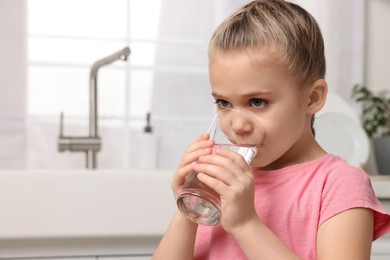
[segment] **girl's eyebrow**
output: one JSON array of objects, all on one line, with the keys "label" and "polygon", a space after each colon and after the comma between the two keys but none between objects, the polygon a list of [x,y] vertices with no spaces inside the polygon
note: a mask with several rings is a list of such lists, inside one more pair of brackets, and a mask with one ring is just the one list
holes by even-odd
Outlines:
[{"label": "girl's eyebrow", "polygon": [[215,98],[220,97],[222,96],[213,92],[210,94]]},{"label": "girl's eyebrow", "polygon": [[247,97],[262,96],[266,95],[270,95],[272,93],[269,91],[252,91],[254,92],[249,92],[242,95],[242,96]]},{"label": "girl's eyebrow", "polygon": [[[244,97],[252,97],[268,95],[272,94],[272,92],[270,91],[252,91],[254,92],[250,92],[242,94],[240,94]],[[211,94],[214,98],[219,97],[224,97],[224,95],[221,95],[217,93],[213,92]]]}]

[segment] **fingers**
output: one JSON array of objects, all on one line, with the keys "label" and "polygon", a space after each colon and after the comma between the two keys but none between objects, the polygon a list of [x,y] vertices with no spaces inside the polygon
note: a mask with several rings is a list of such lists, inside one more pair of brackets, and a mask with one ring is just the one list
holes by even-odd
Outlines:
[{"label": "fingers", "polygon": [[244,159],[241,155],[233,151],[226,149],[217,148],[213,155],[208,154],[200,156],[198,162],[205,164],[210,164],[224,168],[228,169],[231,173],[236,175],[236,178],[240,176],[244,173],[250,172],[250,168]]},{"label": "fingers", "polygon": [[193,170],[193,166],[200,156],[204,155],[211,154],[213,145],[215,141],[209,140],[209,134],[203,134],[194,140],[187,148],[173,176],[171,183],[172,188],[174,192],[175,196],[180,192],[185,181],[186,176]]},{"label": "fingers", "polygon": [[192,163],[198,160],[199,157],[203,155],[210,154],[211,152],[211,148],[214,144],[214,141],[210,140],[209,139],[209,135],[207,134],[203,134],[196,139],[188,146],[180,163],[179,162],[179,167],[183,167],[184,166]]},{"label": "fingers", "polygon": [[217,148],[215,153],[218,155],[228,158],[229,158],[237,165],[241,168],[244,169],[248,169],[249,167],[242,155],[238,154],[238,153],[228,149]]},{"label": "fingers", "polygon": [[195,171],[207,174],[207,176],[199,177],[204,179],[206,183],[205,184],[209,185],[218,192],[218,190],[222,191],[227,186],[241,186],[242,183],[245,186],[250,185],[253,181],[253,175],[249,167],[244,160],[241,155],[235,153],[235,152],[224,149],[217,149],[216,155],[205,155],[200,157],[197,164],[194,167]]},{"label": "fingers", "polygon": [[206,155],[200,157],[198,163],[194,165],[194,169],[198,172],[206,173],[209,176],[213,177],[226,184],[231,185],[235,180],[240,178],[243,174],[243,170],[239,166],[229,159],[220,156],[212,155]]},{"label": "fingers", "polygon": [[233,230],[240,225],[252,217],[257,217],[254,205],[255,181],[250,166],[248,166],[243,157],[235,152],[227,149],[216,149],[214,154],[201,156],[194,168],[198,173],[197,178],[203,183],[212,189],[220,195],[222,216],[221,219],[221,224],[226,231]]}]

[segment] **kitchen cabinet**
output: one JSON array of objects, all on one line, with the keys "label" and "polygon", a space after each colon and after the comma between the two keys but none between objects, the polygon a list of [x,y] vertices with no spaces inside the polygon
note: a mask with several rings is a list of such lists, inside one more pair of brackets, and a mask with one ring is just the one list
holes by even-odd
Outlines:
[{"label": "kitchen cabinet", "polygon": [[150,260],[151,256],[151,255],[149,256],[116,256],[102,257],[98,257],[97,260]]},{"label": "kitchen cabinet", "polygon": [[96,258],[94,257],[62,257],[49,257],[42,259],[40,259],[35,257],[31,257],[33,258],[14,258],[11,260],[96,260]]},{"label": "kitchen cabinet", "polygon": [[162,236],[156,236],[154,237],[126,237],[84,238],[63,238],[41,239],[37,238],[27,239],[0,240],[0,260],[10,259],[21,260],[29,259],[40,260],[59,260],[63,259],[82,260],[125,260],[129,259],[134,260],[139,260],[150,259]]},{"label": "kitchen cabinet", "polygon": [[389,260],[390,258],[390,235],[385,235],[385,236],[379,239],[373,243],[372,248],[371,260]]},{"label": "kitchen cabinet", "polygon": [[388,254],[384,255],[380,255],[379,254],[375,255],[372,255],[371,260],[389,260],[389,256]]},{"label": "kitchen cabinet", "polygon": [[[122,255],[118,256],[99,256],[79,257],[74,256],[66,257],[60,257],[62,256],[56,257],[46,257],[42,260],[150,260],[151,256],[152,255],[146,255],[142,256],[138,255]],[[36,257],[28,257],[26,258],[12,258],[12,260],[40,260],[42,259],[40,259]]]}]

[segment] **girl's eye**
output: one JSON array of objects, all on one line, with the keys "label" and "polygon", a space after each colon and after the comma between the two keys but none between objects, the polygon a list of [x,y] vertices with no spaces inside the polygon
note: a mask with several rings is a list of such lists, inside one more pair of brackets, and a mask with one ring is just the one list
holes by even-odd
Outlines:
[{"label": "girl's eye", "polygon": [[250,105],[255,108],[261,108],[265,106],[266,105],[266,101],[262,99],[253,99],[250,101]]},{"label": "girl's eye", "polygon": [[219,99],[215,102],[219,107],[220,108],[227,108],[231,105],[230,104],[228,101],[220,99]]}]

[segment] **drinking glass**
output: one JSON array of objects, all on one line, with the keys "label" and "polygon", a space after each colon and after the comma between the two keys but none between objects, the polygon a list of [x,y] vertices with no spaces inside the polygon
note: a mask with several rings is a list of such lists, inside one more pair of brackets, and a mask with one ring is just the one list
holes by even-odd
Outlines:
[{"label": "drinking glass", "polygon": [[[257,148],[262,142],[264,135],[264,130],[256,118],[249,113],[233,109],[224,109],[217,112],[209,128],[210,139],[215,140],[215,146],[213,150],[217,147],[231,150],[243,156],[246,162],[250,165],[257,152]],[[182,190],[177,199],[177,205],[181,212],[191,220],[196,223],[206,225],[215,225],[220,221],[221,215],[221,203],[219,194],[198,179],[196,171],[192,171],[187,177]]]}]

